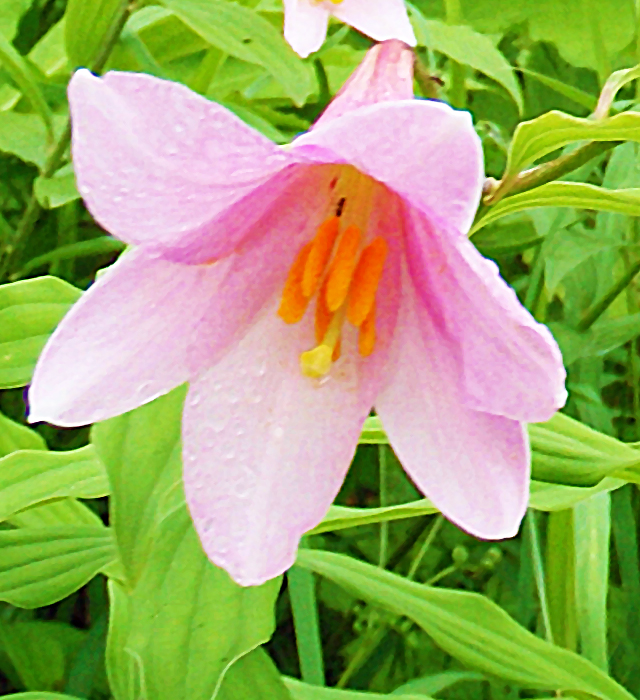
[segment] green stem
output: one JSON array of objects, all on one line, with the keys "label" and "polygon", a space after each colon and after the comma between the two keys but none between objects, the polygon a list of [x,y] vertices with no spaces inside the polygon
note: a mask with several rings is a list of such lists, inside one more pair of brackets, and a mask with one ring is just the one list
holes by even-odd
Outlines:
[{"label": "green stem", "polygon": [[536,316],[535,312],[544,286],[544,274],[545,260],[542,254],[542,245],[539,245],[536,250],[534,262],[532,266],[529,282],[524,301],[524,305],[535,318]]},{"label": "green stem", "polygon": [[288,581],[288,587],[292,610],[302,679],[307,683],[319,686],[325,686],[325,678],[321,640],[320,636],[317,603],[315,589],[315,581],[312,572],[294,565],[287,573]]},{"label": "green stem", "polygon": [[[388,461],[387,446],[383,445],[378,445],[379,469],[379,498],[381,507],[388,505]],[[379,565],[382,569],[385,567],[388,559],[389,533],[389,521],[382,521],[380,525]]]},{"label": "green stem", "polygon": [[29,260],[22,269],[9,277],[10,281],[15,281],[26,276],[41,267],[65,260],[74,260],[78,258],[104,255],[122,252],[127,244],[109,236],[102,236],[98,238],[78,242],[60,247]]},{"label": "green stem", "polygon": [[545,630],[545,636],[548,642],[554,643],[546,591],[545,578],[537,525],[535,512],[528,509],[526,517],[526,523],[534,571],[534,575],[540,604],[543,623]]},{"label": "green stem", "polygon": [[616,141],[597,141],[588,143],[567,154],[562,155],[553,160],[522,172],[516,176],[507,180],[503,179],[485,200],[481,209],[480,217],[488,207],[496,204],[508,195],[516,194],[531,190],[558,179],[582,166],[597,156],[610,150],[622,142]]},{"label": "green stem", "polygon": [[407,575],[408,580],[413,580],[423,559],[441,528],[444,522],[444,518],[442,515],[438,515],[435,519],[432,526],[427,535],[416,557],[413,562]]},{"label": "green stem", "polygon": [[[19,258],[40,216],[41,208],[34,191],[31,195],[24,214],[18,226],[11,246],[7,248],[4,260],[0,261],[0,281],[4,279],[14,264]],[[133,7],[128,0],[123,0],[119,12],[106,35],[103,43],[90,69],[97,74],[102,71],[132,11]],[[71,139],[71,124],[68,120],[66,126],[45,163],[41,176],[46,179],[52,177],[61,164]]]},{"label": "green stem", "polygon": [[607,309],[617,297],[631,282],[640,270],[640,260],[633,263],[619,281],[615,283],[605,295],[584,312],[582,317],[576,327],[578,331],[583,332],[589,329]]}]

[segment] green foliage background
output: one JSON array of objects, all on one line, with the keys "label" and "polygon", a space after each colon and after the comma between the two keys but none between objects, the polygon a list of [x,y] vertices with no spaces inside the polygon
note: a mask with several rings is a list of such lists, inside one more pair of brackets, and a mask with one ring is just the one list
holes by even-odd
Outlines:
[{"label": "green foliage background", "polygon": [[408,5],[419,43],[416,94],[470,109],[485,149],[489,186],[471,237],[482,253],[494,259],[534,316],[549,325],[564,351],[571,397],[563,414],[530,429],[533,459],[530,509],[519,537],[500,543],[479,542],[445,521],[404,476],[375,417],[368,419],[348,480],[324,521],[305,538],[297,564],[285,579],[244,590],[206,560],[187,515],[181,485],[179,421],[184,389],[98,426],[69,430],[25,425],[25,391],[38,355],[52,330],[101,268],[111,263],[124,247],[93,223],[77,194],[70,157],[66,85],[75,67],[140,71],[180,82],[227,107],[280,144],[307,129],[362,58],[370,42],[349,28],[333,23],[323,49],[306,61],[299,59],[283,41],[281,0],[160,0],[2,0],[0,7],[0,618],[0,694],[27,700],[78,698],[129,700],[351,700],[382,697],[484,700],[555,697],[625,700],[640,695],[640,569],[638,543],[640,460],[640,300],[637,277],[640,267],[640,117],[635,66],[640,59],[640,8],[631,0],[418,0]]}]

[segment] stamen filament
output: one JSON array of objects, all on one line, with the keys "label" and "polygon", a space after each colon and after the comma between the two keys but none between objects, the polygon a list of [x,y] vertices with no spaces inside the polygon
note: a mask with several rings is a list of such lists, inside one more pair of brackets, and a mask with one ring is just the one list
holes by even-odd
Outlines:
[{"label": "stamen filament", "polygon": [[336,251],[333,263],[329,272],[326,291],[326,302],[330,311],[337,311],[343,304],[347,297],[356,263],[356,259],[360,243],[361,233],[359,227],[351,225],[344,230]]},{"label": "stamen filament", "polygon": [[286,281],[284,287],[280,305],[278,311],[279,315],[285,323],[294,324],[300,321],[303,317],[310,300],[303,294],[302,287],[302,282],[305,266],[313,243],[309,243],[302,248],[298,254],[290,270]]},{"label": "stamen filament", "polygon": [[347,315],[349,322],[358,327],[362,325],[374,305],[377,291],[381,278],[388,249],[385,239],[377,236],[363,251],[354,273],[349,296]]},{"label": "stamen filament", "polygon": [[304,274],[302,280],[302,291],[305,296],[309,298],[314,295],[330,257],[337,237],[339,232],[339,224],[340,220],[338,216],[333,216],[325,221],[321,224],[311,245],[311,249],[304,268]]}]

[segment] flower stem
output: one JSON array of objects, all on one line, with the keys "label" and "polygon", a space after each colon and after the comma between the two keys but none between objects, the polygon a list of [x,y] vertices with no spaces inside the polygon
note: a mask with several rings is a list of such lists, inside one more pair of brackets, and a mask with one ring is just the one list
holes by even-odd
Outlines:
[{"label": "flower stem", "polygon": [[616,282],[612,286],[608,292],[583,313],[582,317],[576,327],[578,331],[583,332],[589,329],[607,309],[621,292],[629,285],[640,270],[640,260],[635,260],[629,267],[624,275]]},{"label": "flower stem", "polygon": [[[388,447],[384,445],[378,445],[379,471],[379,498],[381,507],[388,505]],[[388,558],[389,532],[389,521],[382,521],[380,525],[379,567],[385,568]]]},{"label": "flower stem", "polygon": [[[25,211],[16,229],[16,233],[11,243],[5,250],[4,260],[0,260],[0,281],[4,279],[20,256],[26,244],[38,221],[42,208],[33,190]],[[101,72],[113,50],[134,6],[129,0],[123,0],[116,16],[90,68],[95,73]],[[45,179],[51,178],[61,164],[71,139],[71,124],[69,119],[63,132],[55,144],[45,163],[41,176]]]},{"label": "flower stem", "polygon": [[444,518],[442,515],[438,515],[434,520],[433,524],[416,557],[412,563],[407,576],[408,580],[413,580],[422,561],[428,550],[432,544],[436,536],[444,523]]},{"label": "flower stem", "polygon": [[528,535],[534,571],[534,575],[540,604],[543,623],[545,630],[545,636],[548,642],[554,643],[548,604],[544,571],[535,511],[528,510],[525,519],[525,524]]}]

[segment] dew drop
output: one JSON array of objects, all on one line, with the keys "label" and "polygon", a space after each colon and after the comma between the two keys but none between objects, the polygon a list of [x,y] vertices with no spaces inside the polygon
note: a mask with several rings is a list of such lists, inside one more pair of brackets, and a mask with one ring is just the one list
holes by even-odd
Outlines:
[{"label": "dew drop", "polygon": [[149,392],[149,391],[152,386],[152,382],[150,381],[149,381],[141,383],[137,388],[135,392],[139,395],[145,394]]},{"label": "dew drop", "polygon": [[193,394],[189,402],[192,407],[194,407],[200,404],[201,400],[201,398],[199,394]]},{"label": "dew drop", "polygon": [[282,427],[278,426],[273,429],[273,434],[274,438],[279,440],[283,438],[284,434],[284,430]]}]

